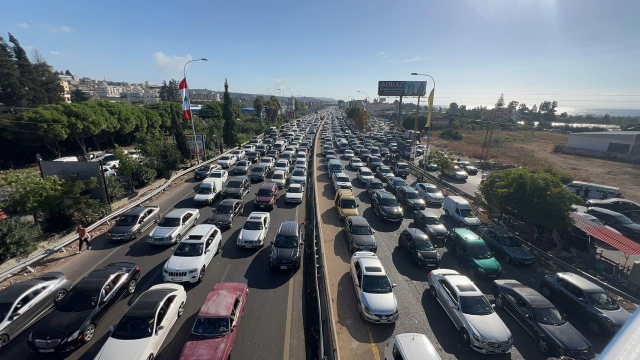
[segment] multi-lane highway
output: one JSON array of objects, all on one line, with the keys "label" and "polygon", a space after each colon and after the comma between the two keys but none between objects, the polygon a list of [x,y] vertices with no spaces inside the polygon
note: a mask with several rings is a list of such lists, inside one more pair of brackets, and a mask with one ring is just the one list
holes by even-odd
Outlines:
[{"label": "multi-lane highway", "polygon": [[[401,333],[413,332],[425,334],[434,345],[443,359],[479,359],[487,356],[479,354],[462,344],[457,330],[441,306],[431,298],[427,289],[427,270],[418,268],[413,261],[398,245],[398,238],[401,231],[415,225],[409,215],[400,223],[381,221],[370,206],[371,200],[363,184],[357,180],[356,172],[348,166],[348,161],[341,159],[344,171],[352,180],[353,191],[359,206],[359,214],[365,217],[374,230],[378,248],[377,253],[392,283],[398,284],[393,290],[398,301],[400,317],[396,323],[387,325],[366,323],[358,311],[357,300],[348,270],[348,263],[351,255],[343,228],[344,222],[340,222],[333,202],[335,194],[318,141],[316,145],[315,174],[318,183],[319,209],[323,224],[322,231],[326,261],[329,274],[329,287],[335,318],[339,354],[344,359],[383,359],[384,346],[390,338]],[[539,351],[533,338],[511,317],[501,309],[497,309],[498,314],[513,334],[514,342],[511,354],[499,358],[524,359],[546,359],[545,355]],[[501,261],[504,272],[502,278],[516,280],[535,289],[543,275],[558,271],[553,266],[538,259],[538,264],[531,266],[512,265]],[[590,340],[596,352],[600,352],[609,340],[608,336],[592,336],[580,319],[569,317],[569,321]],[[436,241],[435,245],[442,257],[440,267],[454,269],[464,274],[468,273],[447,251],[443,243]],[[438,207],[429,205],[428,209],[440,215],[445,226],[449,229],[458,226]],[[489,281],[470,277],[487,296],[491,294]],[[406,182],[410,185],[416,184],[416,178],[410,175]]]},{"label": "multi-lane highway", "polygon": [[[252,212],[255,195],[262,182],[252,184],[251,189],[244,199],[244,213],[236,219],[230,229],[224,230],[222,250],[213,260],[206,272],[203,282],[199,284],[183,284],[188,295],[184,314],[171,330],[156,359],[177,359],[194,322],[198,312],[208,293],[217,282],[238,282],[247,284],[250,291],[233,350],[233,357],[237,359],[302,359],[306,358],[302,306],[302,271],[269,271],[269,241],[273,239],[281,222],[288,220],[305,221],[305,203],[294,205],[285,203],[283,190],[271,215],[271,224],[263,249],[241,249],[236,246],[236,238],[248,215]],[[92,241],[92,249],[74,256],[55,270],[64,272],[74,283],[93,269],[117,261],[133,262],[140,266],[142,272],[136,292],[116,305],[98,326],[94,338],[88,343],[71,353],[61,354],[58,358],[75,359],[93,359],[109,336],[109,326],[117,323],[137,297],[148,288],[163,281],[161,272],[164,264],[171,254],[171,247],[153,246],[146,243],[146,238],[152,227],[141,238],[125,244],[109,242],[103,236]],[[176,208],[195,208],[192,199],[200,182],[188,177],[183,183],[148,204],[159,205],[163,215]],[[0,355],[4,359],[42,359],[27,347],[28,329],[6,347]],[[219,197],[212,206],[197,207],[201,214],[198,224],[204,222],[213,213],[213,208],[219,201]]]}]

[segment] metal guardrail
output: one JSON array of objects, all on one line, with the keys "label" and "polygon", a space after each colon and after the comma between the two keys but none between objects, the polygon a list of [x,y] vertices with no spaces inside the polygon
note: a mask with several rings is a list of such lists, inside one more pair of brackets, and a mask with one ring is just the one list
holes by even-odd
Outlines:
[{"label": "metal guardrail", "polygon": [[[177,173],[158,188],[141,198],[119,210],[115,211],[87,227],[88,232],[121,215],[133,208],[145,202],[160,193],[176,179],[198,168],[203,165],[217,160],[221,156],[237,149],[237,146],[221,154],[216,157],[189,168]],[[14,274],[23,270],[27,267],[59,251],[66,246],[77,240],[79,235],[73,234],[66,239],[12,266],[0,271],[0,281]],[[241,144],[242,146],[249,142]]]}]

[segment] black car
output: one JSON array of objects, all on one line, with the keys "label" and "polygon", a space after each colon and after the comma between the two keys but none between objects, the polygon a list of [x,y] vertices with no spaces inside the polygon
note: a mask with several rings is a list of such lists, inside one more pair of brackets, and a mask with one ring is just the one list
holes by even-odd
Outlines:
[{"label": "black car", "polygon": [[225,189],[223,193],[223,198],[230,198],[241,199],[249,192],[250,188],[250,179],[246,176],[236,176],[230,180],[227,184]]},{"label": "black car", "polygon": [[535,255],[529,250],[522,245],[523,241],[519,238],[498,228],[494,228],[486,226],[480,226],[476,232],[479,233],[493,252],[501,256],[507,263],[518,264],[532,264],[537,261]]},{"label": "black car", "polygon": [[[382,159],[380,157],[376,156],[370,156],[367,162],[368,162],[368,166],[372,171],[376,171],[378,167],[383,165]],[[364,159],[361,160],[365,161]]]},{"label": "black car", "polygon": [[446,228],[442,223],[439,218],[439,216],[432,212],[427,210],[422,210],[413,212],[414,220],[416,226],[428,235],[431,240],[439,239],[444,241],[448,232]]},{"label": "black car", "polygon": [[194,173],[194,178],[198,180],[202,180],[208,177],[212,171],[220,168],[220,166],[219,165],[211,164],[206,164],[197,169]]},{"label": "black car", "polygon": [[244,210],[244,205],[241,199],[225,199],[218,204],[215,209],[212,215],[209,217],[208,222],[217,226],[220,228],[230,228],[235,218],[236,218],[242,214]]},{"label": "black car", "polygon": [[250,171],[248,177],[251,181],[264,181],[266,176],[268,172],[268,169],[263,165],[255,165]]},{"label": "black car", "polygon": [[368,162],[369,158],[372,156],[370,151],[368,149],[364,149],[360,151],[359,157],[360,157],[362,161]]},{"label": "black car", "polygon": [[271,269],[280,269],[284,270],[289,269],[297,269],[300,267],[302,247],[303,244],[301,227],[299,223],[295,221],[285,221],[281,223],[274,241],[270,241],[272,246],[269,261]]},{"label": "black car", "polygon": [[53,306],[61,302],[67,293],[70,286],[69,278],[60,272],[50,272],[31,279],[15,283],[0,291],[0,350],[27,328],[39,317]]},{"label": "black car", "polygon": [[378,191],[384,191],[384,184],[379,179],[373,178],[367,182],[366,187],[368,193],[370,197],[373,197],[373,194]]},{"label": "black car", "polygon": [[268,151],[266,155],[269,157],[274,158],[272,159],[277,160],[280,153],[278,150],[272,149]]},{"label": "black car", "polygon": [[247,151],[246,154],[247,160],[251,162],[252,163],[257,163],[260,158],[260,154],[256,151]]},{"label": "black car", "polygon": [[578,360],[589,360],[595,358],[590,342],[576,329],[567,321],[553,304],[535,290],[521,284],[517,280],[494,280],[491,286],[496,306],[505,310],[535,339],[538,349],[548,356],[559,356],[566,355]]},{"label": "black car", "polygon": [[633,240],[640,240],[640,225],[634,223],[627,217],[617,212],[597,207],[589,207],[587,213],[601,220],[604,224],[612,227],[617,230],[623,235]]},{"label": "black car", "polygon": [[345,230],[351,251],[357,251],[364,250],[373,252],[377,252],[377,244],[374,236],[375,232],[370,226],[367,220],[361,216],[350,216],[345,219]]},{"label": "black car", "polygon": [[596,207],[614,211],[621,214],[633,217],[640,217],[640,204],[634,202],[626,199],[613,198],[611,199],[591,199],[586,202],[587,207]]},{"label": "black car", "polygon": [[417,228],[407,228],[401,232],[398,240],[399,244],[414,260],[418,266],[430,268],[435,268],[439,267],[440,259],[440,255],[438,254],[436,249],[426,234]]},{"label": "black car", "polygon": [[411,212],[419,210],[422,210],[426,208],[426,203],[415,189],[409,186],[402,186],[397,189],[396,194],[398,200],[407,212]]},{"label": "black car", "polygon": [[95,333],[96,327],[123,296],[134,293],[140,273],[140,268],[133,263],[125,262],[117,262],[93,271],[72,288],[68,293],[52,311],[39,322],[29,336],[27,345],[34,351],[40,353],[58,353],[72,350],[91,340]]},{"label": "black car", "polygon": [[402,221],[403,217],[403,211],[400,205],[396,199],[391,193],[384,191],[378,191],[374,193],[372,200],[372,207],[375,213],[383,220],[398,221]]},{"label": "black car", "polygon": [[256,147],[256,152],[261,156],[265,156],[270,149],[270,148],[271,147],[266,144],[261,144]]},{"label": "black car", "polygon": [[398,190],[398,189],[407,185],[403,178],[399,177],[395,176],[397,177],[386,177],[386,179],[387,187],[388,191],[397,196]]}]

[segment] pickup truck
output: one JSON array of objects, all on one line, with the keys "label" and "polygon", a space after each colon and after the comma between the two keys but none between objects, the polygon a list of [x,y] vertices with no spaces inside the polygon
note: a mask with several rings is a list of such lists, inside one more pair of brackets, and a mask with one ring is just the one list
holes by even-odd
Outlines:
[{"label": "pickup truck", "polygon": [[215,199],[223,190],[223,183],[221,178],[215,178],[209,177],[202,182],[198,188],[195,195],[193,199],[194,203],[199,204],[211,204]]},{"label": "pickup truck", "polygon": [[397,162],[393,170],[396,175],[401,177],[404,179],[406,179],[410,173],[410,169],[408,164],[405,162]]}]

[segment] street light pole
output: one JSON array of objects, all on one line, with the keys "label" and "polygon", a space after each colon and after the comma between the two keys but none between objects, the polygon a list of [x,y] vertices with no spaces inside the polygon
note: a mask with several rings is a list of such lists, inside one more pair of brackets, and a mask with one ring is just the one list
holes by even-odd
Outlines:
[{"label": "street light pole", "polygon": [[[430,124],[429,123],[429,128],[427,131],[427,143],[425,152],[423,156],[423,161],[424,169],[426,172],[427,166],[427,158],[429,151],[429,147],[431,132],[432,125]],[[417,73],[413,72],[415,73],[411,73],[411,75],[418,76],[423,76],[431,78],[433,82],[433,90],[435,93],[435,89],[436,83],[433,77],[427,74],[423,74]],[[431,105],[427,111],[432,112]]]},{"label": "street light pole", "polygon": [[[193,118],[191,107],[189,101],[189,112],[192,124],[193,139],[196,152],[197,159],[197,163],[200,164],[199,149],[199,147],[195,132],[194,116]],[[183,73],[186,84],[186,67],[190,62],[201,61],[208,61],[208,59],[204,58],[199,58],[201,59],[197,59],[191,60],[186,62],[183,68]],[[186,96],[189,97],[188,90],[189,92],[188,87],[187,85],[186,92]],[[204,142],[203,140],[203,144],[204,146]],[[203,152],[204,154],[204,150],[203,148]]]}]

